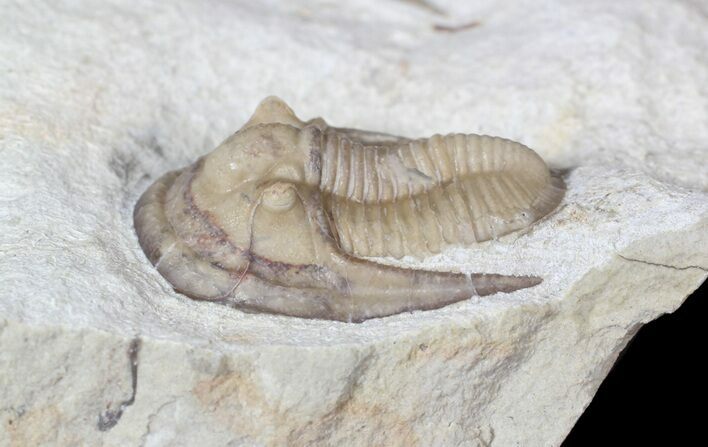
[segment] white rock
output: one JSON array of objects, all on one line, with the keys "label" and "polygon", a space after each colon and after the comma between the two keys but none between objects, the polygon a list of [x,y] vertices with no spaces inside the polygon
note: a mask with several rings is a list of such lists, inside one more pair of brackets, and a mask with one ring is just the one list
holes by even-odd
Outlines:
[{"label": "white rock", "polygon": [[[584,409],[617,356],[641,324],[674,309],[705,279],[708,264],[708,164],[708,62],[708,11],[701,1],[624,2],[547,0],[526,7],[522,2],[435,2],[443,16],[419,1],[356,2],[139,2],[5,5],[0,16],[0,333],[0,445],[205,445],[558,445]],[[503,135],[531,145],[555,166],[568,168],[568,194],[561,209],[528,232],[469,249],[453,249],[420,263],[426,266],[473,271],[537,274],[545,279],[539,287],[459,303],[439,310],[404,314],[356,325],[249,314],[188,299],[174,292],[144,258],[131,227],[132,206],[139,195],[159,173],[191,162],[240,126],[262,96],[279,94],[303,116],[322,115],[334,124],[416,136],[435,132],[464,131]],[[480,25],[458,32],[434,31],[433,24],[463,25],[472,21]],[[136,356],[135,391],[129,353],[132,339],[142,341]]]}]

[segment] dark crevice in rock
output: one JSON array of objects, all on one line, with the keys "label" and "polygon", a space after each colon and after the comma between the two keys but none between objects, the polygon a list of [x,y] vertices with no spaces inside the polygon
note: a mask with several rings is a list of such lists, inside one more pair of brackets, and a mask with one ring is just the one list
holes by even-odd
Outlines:
[{"label": "dark crevice in rock", "polygon": [[126,408],[135,402],[137,387],[138,357],[141,345],[141,341],[138,337],[131,341],[128,351],[128,356],[131,370],[132,390],[130,398],[120,403],[117,409],[108,409],[99,414],[99,418],[97,426],[100,431],[105,431],[109,430],[117,424]]}]

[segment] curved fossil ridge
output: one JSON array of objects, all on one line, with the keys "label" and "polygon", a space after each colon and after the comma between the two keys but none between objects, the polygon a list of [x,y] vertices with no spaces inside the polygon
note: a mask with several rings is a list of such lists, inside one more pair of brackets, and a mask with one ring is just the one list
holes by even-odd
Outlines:
[{"label": "curved fossil ridge", "polygon": [[509,292],[541,283],[537,277],[424,271],[391,267],[358,258],[362,256],[419,256],[440,251],[444,245],[484,241],[523,228],[555,209],[562,198],[565,186],[533,151],[517,143],[499,138],[458,134],[414,140],[366,131],[329,127],[321,118],[301,122],[281,100],[271,97],[262,102],[246,125],[213,151],[187,168],[164,175],[144,193],[135,208],[134,219],[139,241],[149,259],[176,290],[196,299],[216,301],[246,310],[356,322],[411,310],[432,309],[476,295]]}]

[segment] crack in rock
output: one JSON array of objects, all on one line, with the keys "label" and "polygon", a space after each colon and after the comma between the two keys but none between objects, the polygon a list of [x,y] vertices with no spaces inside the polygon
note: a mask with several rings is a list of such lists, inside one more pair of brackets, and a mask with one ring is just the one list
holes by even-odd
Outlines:
[{"label": "crack in rock", "polygon": [[121,418],[124,411],[127,407],[133,405],[136,396],[137,386],[138,358],[141,345],[141,341],[138,337],[131,341],[128,351],[128,356],[131,369],[132,391],[130,398],[121,402],[117,409],[112,410],[108,409],[99,414],[99,418],[97,426],[100,431],[105,431],[109,430],[115,426]]},{"label": "crack in rock", "polygon": [[153,412],[147,417],[147,422],[145,428],[145,433],[142,434],[140,440],[140,446],[143,447],[147,445],[148,437],[151,433],[153,428],[152,425],[156,417],[159,416],[162,411],[169,406],[175,404],[179,398],[178,396],[170,396],[168,400],[162,404]]},{"label": "crack in rock", "polygon": [[659,267],[663,267],[671,269],[680,271],[692,269],[698,269],[708,273],[708,269],[701,266],[695,265],[690,265],[681,267],[665,264],[648,261],[634,258],[631,258],[618,254],[619,257],[627,261],[633,262],[637,262],[645,264]]}]

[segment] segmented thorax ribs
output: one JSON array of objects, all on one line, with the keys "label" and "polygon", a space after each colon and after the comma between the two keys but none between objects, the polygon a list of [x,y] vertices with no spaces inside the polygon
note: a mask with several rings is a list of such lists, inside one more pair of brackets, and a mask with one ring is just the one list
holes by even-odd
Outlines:
[{"label": "segmented thorax ribs", "polygon": [[486,241],[525,227],[554,209],[564,195],[562,181],[551,174],[542,159],[534,152],[523,145],[503,138],[464,134],[436,135],[428,139],[407,140],[403,139],[393,142],[365,142],[331,129],[324,136],[321,188],[325,195],[325,207],[330,216],[334,234],[343,249],[357,256],[419,256],[440,251],[445,245]]}]

